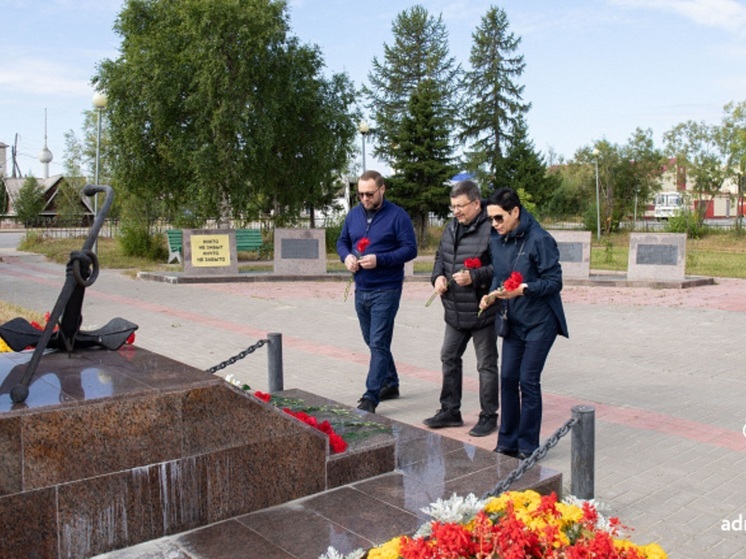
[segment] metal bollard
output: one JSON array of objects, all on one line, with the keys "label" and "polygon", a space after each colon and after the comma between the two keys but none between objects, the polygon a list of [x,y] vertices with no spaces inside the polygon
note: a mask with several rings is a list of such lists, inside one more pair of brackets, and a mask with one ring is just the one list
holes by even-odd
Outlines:
[{"label": "metal bollard", "polygon": [[591,406],[579,405],[572,408],[572,416],[578,421],[572,428],[571,451],[571,494],[580,499],[594,499],[595,444],[595,408]]},{"label": "metal bollard", "polygon": [[268,385],[270,394],[284,390],[282,346],[282,335],[279,333],[268,333],[267,337],[268,341]]}]

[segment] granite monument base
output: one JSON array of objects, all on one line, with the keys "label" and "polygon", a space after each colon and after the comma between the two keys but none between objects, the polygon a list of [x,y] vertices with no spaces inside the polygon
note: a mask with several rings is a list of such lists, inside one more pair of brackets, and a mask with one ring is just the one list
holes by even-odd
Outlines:
[{"label": "granite monument base", "polygon": [[[336,533],[367,533],[366,546],[390,534],[407,532],[420,523],[419,508],[452,491],[481,493],[492,488],[518,464],[515,460],[376,415],[345,408],[351,419],[337,431],[348,438],[349,448],[342,454],[330,454],[327,436],[215,376],[131,345],[117,351],[97,350],[47,354],[42,358],[24,404],[13,404],[9,396],[32,352],[0,354],[0,545],[0,558],[36,557],[55,558],[171,556],[163,549],[189,549],[207,559],[226,556],[213,551],[256,537],[267,526],[270,531],[260,543],[273,549],[262,557],[306,557],[310,545],[340,543]],[[280,402],[291,400],[322,420],[325,413],[339,416],[345,406],[302,391],[290,390],[273,394]],[[543,492],[561,491],[561,474],[537,465],[514,488],[532,487]],[[331,526],[309,536],[297,527],[310,510],[317,523]],[[139,547],[152,545],[161,550],[154,555],[140,554]],[[382,507],[378,521],[370,515],[375,505]],[[349,432],[345,429],[364,429],[365,437]],[[401,513],[400,499],[411,512]],[[370,493],[362,510],[361,495]],[[299,553],[287,551],[297,545]]]}]

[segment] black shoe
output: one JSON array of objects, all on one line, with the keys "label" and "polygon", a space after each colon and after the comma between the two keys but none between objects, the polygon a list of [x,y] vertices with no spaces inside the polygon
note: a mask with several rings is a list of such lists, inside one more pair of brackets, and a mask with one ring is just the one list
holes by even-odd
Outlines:
[{"label": "black shoe", "polygon": [[477,424],[469,431],[469,435],[473,437],[483,437],[488,435],[497,430],[497,415],[490,415],[480,414]]},{"label": "black shoe", "polygon": [[494,452],[514,458],[518,458],[519,454],[517,450],[513,450],[497,448],[494,451]]},{"label": "black shoe", "polygon": [[399,398],[400,394],[398,386],[391,386],[389,385],[382,388],[379,393],[379,400],[383,401],[393,399]]},{"label": "black shoe", "polygon": [[458,427],[464,425],[461,415],[459,411],[451,411],[439,409],[433,417],[425,419],[423,423],[427,426],[434,429],[446,427]]},{"label": "black shoe", "polygon": [[375,413],[376,406],[370,399],[366,398],[361,398],[358,402],[357,410],[358,409],[371,413]]}]

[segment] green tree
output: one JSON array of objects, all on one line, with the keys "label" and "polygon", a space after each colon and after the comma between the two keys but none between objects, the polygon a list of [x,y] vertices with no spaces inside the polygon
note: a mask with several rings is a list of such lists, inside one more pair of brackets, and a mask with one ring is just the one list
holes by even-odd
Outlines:
[{"label": "green tree", "polygon": [[27,176],[18,192],[18,196],[14,205],[17,218],[26,227],[31,227],[36,225],[45,206],[46,202],[44,196],[44,191],[43,187],[33,175]]},{"label": "green tree", "polygon": [[697,218],[698,226],[703,224],[707,208],[729,176],[727,146],[722,142],[723,137],[718,127],[704,122],[696,122],[691,120],[675,126],[664,134],[664,141],[668,152],[675,155],[677,164],[685,168],[693,186],[693,193],[696,200]]},{"label": "green tree", "polygon": [[114,29],[122,38],[121,57],[102,62],[94,81],[107,95],[114,173],[125,201],[137,207],[125,213],[144,225],[159,216],[178,221],[188,214],[193,224],[217,216],[221,227],[228,226],[231,218],[242,221],[272,210],[277,220],[304,207],[311,209],[328,202],[332,185],[352,150],[354,119],[347,113],[353,97],[351,85],[344,75],[322,76],[323,62],[317,48],[300,45],[288,33],[286,2],[270,0],[128,0],[118,18]]},{"label": "green tree", "polygon": [[409,110],[413,95],[423,95],[418,89],[423,81],[429,80],[428,88],[435,88],[432,97],[437,99],[440,116],[451,130],[455,126],[458,80],[461,70],[454,58],[449,55],[448,34],[441,17],[433,18],[421,5],[417,5],[398,14],[392,25],[393,45],[384,44],[384,56],[382,62],[375,56],[372,62],[372,70],[368,73],[369,86],[363,86],[363,92],[375,123],[374,133],[376,140],[375,155],[387,162],[397,171],[405,161],[398,160],[402,153],[398,148],[406,139],[402,123]]},{"label": "green tree", "polygon": [[281,50],[271,53],[271,79],[262,84],[256,114],[262,123],[262,141],[255,144],[256,176],[263,177],[256,190],[262,195],[254,196],[254,202],[246,200],[247,204],[257,204],[260,211],[273,213],[277,224],[293,223],[303,208],[309,211],[313,225],[315,208],[331,205],[342,184],[340,178],[345,171],[354,149],[356,115],[350,113],[355,101],[354,88],[346,74],[335,74],[329,80],[321,76],[323,62],[318,48],[299,44],[295,38],[290,38]]},{"label": "green tree", "polygon": [[411,96],[410,102],[400,124],[401,130],[399,135],[401,142],[396,145],[392,153],[398,163],[399,172],[392,178],[390,198],[405,208],[413,219],[420,246],[425,244],[430,211],[445,217],[448,211],[448,180],[458,170],[452,161],[452,149],[449,139],[448,120],[441,109],[441,91],[432,80],[424,79]]},{"label": "green tree", "polygon": [[472,143],[467,151],[467,168],[491,184],[505,184],[511,171],[505,168],[505,158],[515,140],[525,141],[525,126],[522,119],[532,106],[522,100],[524,86],[517,83],[525,69],[524,57],[517,52],[521,39],[509,31],[509,23],[504,10],[493,6],[488,11],[473,35],[473,44],[470,56],[470,70],[464,74],[463,89],[466,93],[466,102],[462,113],[459,140]]},{"label": "green tree", "polygon": [[547,173],[547,169],[542,157],[534,148],[532,142],[528,139],[526,128],[520,118],[512,140],[509,145],[502,165],[505,184],[509,185],[517,191],[521,189],[530,197],[539,215],[547,215],[548,204],[553,194],[560,186],[561,181],[558,175]]},{"label": "green tree", "polygon": [[374,58],[369,76],[370,87],[364,87],[363,91],[376,124],[374,131],[377,142],[374,153],[392,166],[396,173],[390,179],[389,197],[406,208],[415,223],[419,245],[424,244],[429,212],[444,216],[448,213],[448,180],[456,171],[452,138],[456,120],[457,90],[460,68],[449,54],[448,35],[441,17],[434,18],[421,6],[417,5],[398,14],[392,25],[394,42],[391,46],[384,44],[384,58],[382,62]]},{"label": "green tree", "polygon": [[746,101],[738,103],[728,103],[724,108],[724,114],[720,130],[720,143],[724,146],[727,156],[726,166],[738,188],[737,204],[739,209],[737,213],[738,217],[736,223],[737,231],[741,232],[743,228],[743,213],[742,209],[746,190]]},{"label": "green tree", "polygon": [[[558,187],[554,189],[545,206],[541,208],[541,215],[557,218],[573,218],[579,216],[587,210],[589,204],[588,200],[593,199],[595,190],[591,190],[591,184],[595,185],[594,180],[594,169],[586,163],[581,163],[574,160],[558,165],[547,172],[558,181]],[[595,204],[593,206],[595,219]]]},{"label": "green tree", "polygon": [[645,205],[661,187],[661,176],[664,170],[665,158],[661,150],[655,147],[651,129],[644,130],[637,128],[628,141],[620,150],[621,167],[618,174],[619,178],[615,195],[618,209],[613,218],[621,219],[627,216],[640,217],[640,211],[644,212]]},{"label": "green tree", "polygon": [[661,152],[654,147],[651,130],[642,130],[638,128],[632,135],[627,144],[621,146],[604,140],[596,142],[594,146],[580,149],[576,154],[574,163],[586,169],[580,173],[584,180],[585,206],[586,225],[592,229],[596,229],[596,182],[595,165],[598,164],[598,189],[600,208],[601,229],[606,234],[619,230],[622,220],[635,216],[635,204],[645,204],[660,187],[660,178],[663,168],[664,159]]},{"label": "green tree", "polygon": [[65,144],[64,166],[66,177],[77,177],[84,183],[95,183],[95,169],[97,141],[99,145],[99,184],[112,185],[112,154],[107,111],[105,107],[100,113],[101,121],[101,129],[100,140],[98,134],[98,121],[99,115],[97,110],[92,109],[83,111],[82,139],[78,138],[72,129],[64,134]]}]

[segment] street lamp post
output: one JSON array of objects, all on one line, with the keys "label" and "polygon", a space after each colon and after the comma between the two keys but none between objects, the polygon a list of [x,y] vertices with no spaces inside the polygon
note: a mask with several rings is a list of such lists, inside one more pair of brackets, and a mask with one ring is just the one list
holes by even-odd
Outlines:
[{"label": "street lamp post", "polygon": [[[94,183],[99,186],[100,147],[101,139],[101,124],[102,112],[106,105],[108,100],[106,94],[100,92],[96,92],[93,97],[93,104],[97,111],[97,134],[96,143],[95,166]],[[98,194],[94,194],[94,223],[98,213]],[[93,254],[97,253],[97,239],[95,239],[92,248]]]},{"label": "street lamp post", "polygon": [[362,142],[362,168],[363,174],[366,170],[366,158],[365,139],[370,130],[370,125],[364,120],[359,123],[358,129],[361,134]]},{"label": "street lamp post", "polygon": [[599,182],[598,157],[600,152],[596,147],[593,151],[595,161],[596,189],[596,202],[597,224],[597,240],[600,240],[601,233],[600,218],[600,205]]}]

